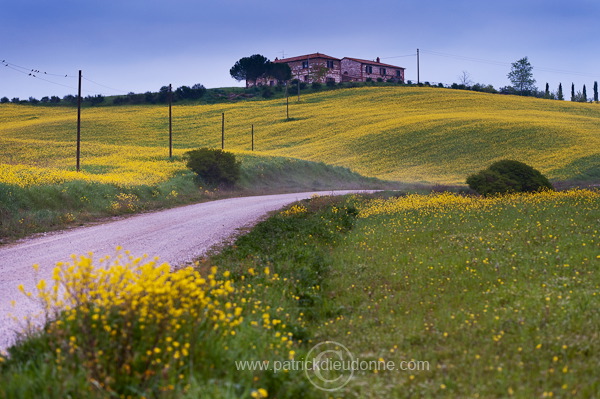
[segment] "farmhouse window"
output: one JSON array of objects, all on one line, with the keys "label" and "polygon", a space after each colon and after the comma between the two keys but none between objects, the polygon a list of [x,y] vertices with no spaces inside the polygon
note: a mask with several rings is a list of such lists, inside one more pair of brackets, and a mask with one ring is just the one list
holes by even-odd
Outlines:
[{"label": "farmhouse window", "polygon": [[396,70],[396,76],[399,77],[401,76],[401,71],[400,70]]},{"label": "farmhouse window", "polygon": [[382,75],[386,75],[386,68],[380,68],[380,74]]},{"label": "farmhouse window", "polygon": [[372,66],[366,66],[365,71],[365,72],[370,74],[371,72],[372,74],[373,70]]},{"label": "farmhouse window", "polygon": [[327,68],[332,69],[334,68],[334,62],[332,60],[328,60],[330,61],[327,61]]},{"label": "farmhouse window", "polygon": [[304,69],[308,68],[309,64],[309,62],[307,61],[303,61],[302,64],[302,68]]}]

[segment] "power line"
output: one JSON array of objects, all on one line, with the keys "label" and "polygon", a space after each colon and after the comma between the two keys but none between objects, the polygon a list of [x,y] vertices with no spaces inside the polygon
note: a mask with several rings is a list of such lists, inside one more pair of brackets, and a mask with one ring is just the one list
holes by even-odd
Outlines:
[{"label": "power line", "polygon": [[130,92],[127,91],[121,90],[120,89],[116,89],[112,87],[108,86],[105,85],[94,81],[85,77],[81,77],[85,80],[96,85],[100,86],[113,91],[126,94]]},{"label": "power line", "polygon": [[[66,74],[51,73],[35,68],[29,68],[9,62],[3,59],[1,63],[3,66],[32,78],[38,79],[52,84],[68,88],[74,90],[78,88],[50,80],[46,78],[47,76],[66,78],[77,78],[77,76]],[[114,88],[97,82],[87,78],[82,77],[87,81],[98,86],[103,87],[112,91],[127,94],[127,91]],[[94,92],[89,90],[82,90],[85,92],[90,94]]]},{"label": "power line", "polygon": [[[15,71],[30,77],[60,86],[75,90],[77,88],[60,83],[49,80],[41,77],[37,75],[38,70],[22,70],[25,68],[16,66],[13,64],[8,63],[3,60],[2,63],[4,66]],[[63,75],[49,74],[45,74],[52,76],[61,76]],[[69,77],[66,74],[65,77]]]},{"label": "power line", "polygon": [[472,57],[450,54],[433,51],[421,49],[421,52],[428,54],[434,55],[447,58],[451,58],[470,61],[483,63],[500,66],[510,66],[511,64],[506,62],[496,61]]},{"label": "power line", "polygon": [[[6,65],[4,66],[9,66],[16,70],[18,70],[21,72],[26,71],[26,73],[33,76],[34,74],[39,75],[56,76],[54,77],[76,78],[76,76],[69,75],[67,74],[63,74],[51,73],[34,68],[29,68],[18,65],[13,63],[9,63],[8,61],[4,60],[2,60],[2,64]],[[39,76],[34,76],[37,77]]]},{"label": "power line", "polygon": [[[499,66],[511,66],[512,63],[484,59],[473,57],[464,56],[433,51],[427,50],[421,50],[421,52],[432,55],[443,57],[482,63]],[[597,75],[580,72],[570,71],[552,68],[544,67],[534,67],[534,70],[539,71],[559,74],[564,75],[572,75],[584,77],[588,77],[597,79],[600,77]]]},{"label": "power line", "polygon": [[383,59],[388,59],[399,58],[408,57],[412,57],[416,56],[416,53],[413,54],[403,55],[396,56],[384,57],[380,58]]}]

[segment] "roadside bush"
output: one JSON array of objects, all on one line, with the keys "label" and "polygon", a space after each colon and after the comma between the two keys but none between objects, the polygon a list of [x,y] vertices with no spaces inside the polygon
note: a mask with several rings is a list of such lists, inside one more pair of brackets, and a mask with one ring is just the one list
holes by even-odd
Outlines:
[{"label": "roadside bush", "polygon": [[240,176],[240,162],[236,160],[234,154],[219,149],[203,148],[190,151],[185,154],[187,162],[186,166],[197,174],[200,179],[205,183],[212,186],[217,186],[221,185],[230,186],[234,185]]},{"label": "roadside bush", "polygon": [[535,169],[530,166],[518,161],[510,160],[501,160],[489,166],[488,168],[468,177],[466,181],[470,188],[482,195],[486,196],[500,193],[515,192],[532,192],[546,190],[554,190],[548,179]]},{"label": "roadside bush", "polygon": [[262,88],[262,92],[261,93],[262,97],[266,99],[269,98],[273,97],[274,93],[273,92],[270,88],[271,87],[266,86]]}]

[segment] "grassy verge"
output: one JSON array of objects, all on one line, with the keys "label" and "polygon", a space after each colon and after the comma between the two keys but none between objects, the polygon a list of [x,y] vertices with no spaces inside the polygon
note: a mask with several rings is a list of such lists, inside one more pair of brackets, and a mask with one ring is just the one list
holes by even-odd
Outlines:
[{"label": "grassy verge", "polygon": [[[358,211],[326,197],[297,205],[265,221],[220,254],[199,262],[196,269],[189,268],[173,272],[148,260],[122,258],[100,261],[83,256],[71,264],[57,267],[55,283],[68,291],[65,302],[59,301],[52,286],[43,283],[30,296],[42,302],[55,321],[47,323],[43,334],[34,335],[11,349],[9,359],[0,358],[0,398],[27,398],[43,393],[45,397],[203,397],[228,398],[251,397],[320,397],[300,374],[273,369],[237,371],[239,362],[286,362],[304,356],[308,323],[319,318],[325,299],[323,288],[331,261],[330,251],[352,226]],[[53,314],[53,308],[70,306],[67,312]]]},{"label": "grassy verge", "polygon": [[134,213],[235,196],[268,194],[289,192],[333,189],[384,188],[397,187],[401,184],[362,176],[346,168],[289,158],[254,155],[248,152],[237,154],[242,163],[242,179],[234,189],[215,189],[204,187],[195,181],[195,175],[190,171],[185,170],[178,172],[170,179],[157,185],[121,186],[88,181],[70,181],[59,184],[36,185],[25,187],[0,182],[0,242],[28,235],[77,225],[107,217]]},{"label": "grassy verge", "polygon": [[[93,331],[83,320],[95,313],[91,310],[70,318],[68,313],[61,319],[68,328],[51,327],[46,335],[28,340],[12,350],[12,357],[4,362],[0,375],[3,397],[24,397],[43,386],[49,397],[72,395],[141,395],[161,397],[335,397],[596,397],[600,392],[595,370],[598,363],[600,314],[599,241],[600,196],[597,191],[570,191],[482,199],[451,194],[409,195],[379,199],[351,196],[340,199],[322,197],[298,203],[266,220],[219,253],[198,262],[197,275],[155,277],[147,271],[148,280],[139,291],[153,313],[139,321],[140,310],[132,309],[135,297],[120,308],[109,293],[100,295],[95,307],[99,322]],[[357,359],[371,366],[355,372],[343,387],[327,394],[290,361],[311,359],[313,346],[328,341],[339,342]],[[199,285],[213,306],[180,306],[161,295],[178,281],[201,281],[199,276],[212,283]],[[192,342],[184,363],[177,363],[175,341],[182,345]],[[250,370],[236,362],[270,362],[270,368]],[[174,298],[191,298],[184,285],[176,289]],[[163,322],[167,329],[151,317],[183,314]],[[195,308],[203,309],[202,317],[184,313]],[[325,378],[347,377],[347,373],[330,372]],[[224,296],[217,290],[229,286],[232,290]],[[289,371],[272,369],[276,361]],[[125,359],[116,369],[113,359]],[[390,370],[389,365],[413,370]],[[141,324],[152,334],[139,330]]]}]

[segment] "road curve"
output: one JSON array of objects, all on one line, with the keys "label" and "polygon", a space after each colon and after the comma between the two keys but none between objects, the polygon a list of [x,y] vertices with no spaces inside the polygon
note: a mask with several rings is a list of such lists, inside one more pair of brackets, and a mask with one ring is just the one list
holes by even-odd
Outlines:
[{"label": "road curve", "polygon": [[[124,219],[91,226],[72,229],[24,240],[0,247],[0,353],[13,343],[19,326],[10,315],[21,318],[39,311],[39,306],[18,291],[18,285],[23,284],[26,290],[34,291],[36,278],[50,280],[52,270],[57,262],[70,260],[71,254],[81,255],[92,251],[98,257],[114,254],[116,246],[121,246],[135,256],[147,255],[160,257],[161,262],[169,262],[173,267],[185,263],[203,254],[214,245],[221,243],[233,235],[237,229],[252,225],[269,212],[280,208],[288,204],[315,195],[344,194],[357,191],[323,191],[247,197],[225,199],[132,216]],[[35,276],[32,264],[39,264],[39,270]],[[13,299],[17,302],[15,308],[10,304]]]}]

